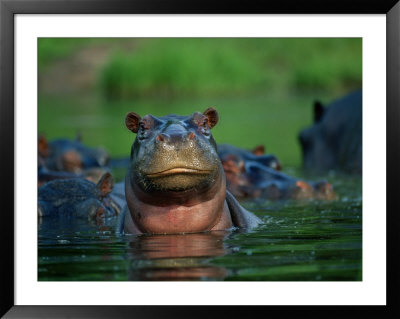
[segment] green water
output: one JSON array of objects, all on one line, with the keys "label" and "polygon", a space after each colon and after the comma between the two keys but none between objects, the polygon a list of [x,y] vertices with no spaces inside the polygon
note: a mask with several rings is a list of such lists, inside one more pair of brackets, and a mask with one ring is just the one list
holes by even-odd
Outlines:
[{"label": "green water", "polygon": [[264,224],[249,233],[243,230],[180,235],[163,235],[121,236],[114,234],[114,220],[109,221],[104,225],[90,225],[85,222],[68,224],[45,220],[40,221],[38,236],[38,279],[44,281],[69,281],[184,280],[297,281],[349,281],[362,280],[362,219],[361,178],[342,176],[330,176],[331,180],[341,199],[332,202],[312,201],[298,202],[294,201],[276,202],[262,200],[242,201],[242,204],[262,218]]}]

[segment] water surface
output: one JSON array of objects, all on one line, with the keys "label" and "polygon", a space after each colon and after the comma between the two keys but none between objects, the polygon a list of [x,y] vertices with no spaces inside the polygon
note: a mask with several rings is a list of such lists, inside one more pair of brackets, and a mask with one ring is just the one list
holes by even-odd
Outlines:
[{"label": "water surface", "polygon": [[[239,230],[177,235],[115,235],[114,230],[115,219],[108,220],[102,225],[91,224],[85,221],[38,220],[38,279],[42,281],[115,281],[214,280],[268,281],[362,281],[362,218],[361,177],[336,176],[331,174],[329,178],[339,195],[338,200],[328,202],[320,201],[288,201],[274,202],[261,199],[242,201],[243,206],[257,214],[265,223],[252,231]],[[300,172],[290,171],[298,176]]]}]

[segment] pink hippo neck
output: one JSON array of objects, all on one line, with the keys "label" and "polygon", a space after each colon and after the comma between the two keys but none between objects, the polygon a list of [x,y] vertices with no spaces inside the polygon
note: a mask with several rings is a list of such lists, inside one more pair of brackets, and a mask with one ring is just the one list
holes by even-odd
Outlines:
[{"label": "pink hippo neck", "polygon": [[166,195],[162,201],[159,196],[153,201],[134,184],[128,173],[125,183],[125,189],[128,211],[125,217],[125,232],[133,234],[148,233],[188,233],[201,232],[215,230],[225,230],[233,227],[233,223],[230,214],[229,208],[225,199],[226,193],[225,176],[221,174],[213,187],[205,192],[194,193],[189,193],[187,197],[177,196],[175,199],[172,193],[170,200]]}]

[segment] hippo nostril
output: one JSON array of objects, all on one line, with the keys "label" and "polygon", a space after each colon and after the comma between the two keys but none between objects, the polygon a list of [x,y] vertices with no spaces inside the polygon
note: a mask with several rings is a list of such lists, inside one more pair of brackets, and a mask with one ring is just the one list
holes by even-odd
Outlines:
[{"label": "hippo nostril", "polygon": [[196,135],[195,134],[194,132],[190,132],[188,135],[188,137],[190,140],[194,139]]}]

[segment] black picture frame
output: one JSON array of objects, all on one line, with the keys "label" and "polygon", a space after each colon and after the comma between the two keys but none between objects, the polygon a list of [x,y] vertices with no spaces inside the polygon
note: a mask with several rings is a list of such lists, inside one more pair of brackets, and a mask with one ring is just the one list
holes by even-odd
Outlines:
[{"label": "black picture frame", "polygon": [[[353,317],[363,315],[370,315],[381,318],[391,318],[399,315],[397,292],[399,284],[399,262],[395,259],[398,255],[399,233],[397,229],[399,208],[396,199],[397,192],[395,184],[399,177],[397,165],[400,161],[399,152],[400,120],[400,2],[396,0],[385,1],[379,0],[335,0],[319,1],[313,0],[301,1],[291,0],[268,2],[250,2],[184,1],[140,0],[136,1],[118,0],[55,0],[49,1],[27,0],[0,0],[0,132],[0,172],[2,188],[1,195],[2,201],[0,241],[3,247],[1,253],[1,282],[0,315],[10,318],[119,318],[137,317],[139,318],[178,317],[204,318],[211,314],[219,316],[255,316],[254,311],[259,311],[269,316],[284,316],[292,314],[298,317],[327,315],[337,317]],[[248,14],[303,14],[386,14],[387,64],[387,115],[386,164],[387,188],[387,306],[292,306],[288,307],[276,306],[236,306],[232,307],[220,306],[15,306],[14,301],[14,171],[14,19],[16,14],[121,14],[119,13],[186,14],[229,14],[233,13]]]}]

